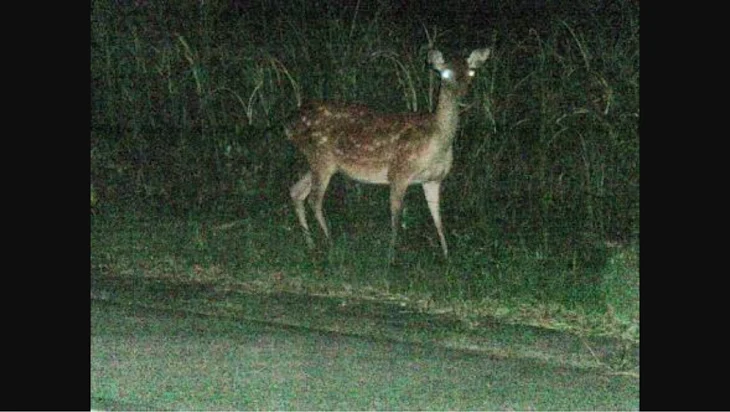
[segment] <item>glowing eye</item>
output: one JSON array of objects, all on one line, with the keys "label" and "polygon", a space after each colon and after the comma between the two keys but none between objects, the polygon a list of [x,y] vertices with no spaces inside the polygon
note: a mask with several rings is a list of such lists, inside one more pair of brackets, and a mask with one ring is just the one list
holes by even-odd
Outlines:
[{"label": "glowing eye", "polygon": [[475,75],[475,71],[473,70],[469,70],[468,75],[470,77],[474,77]]},{"label": "glowing eye", "polygon": [[449,79],[453,78],[453,71],[449,69],[442,71],[441,74],[442,79]]}]

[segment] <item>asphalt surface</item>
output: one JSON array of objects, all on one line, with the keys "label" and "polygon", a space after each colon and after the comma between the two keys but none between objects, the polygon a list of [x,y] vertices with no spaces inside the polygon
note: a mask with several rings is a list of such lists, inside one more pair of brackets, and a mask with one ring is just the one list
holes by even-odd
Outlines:
[{"label": "asphalt surface", "polygon": [[536,410],[626,410],[639,408],[639,383],[636,377],[609,374],[600,369],[574,367],[521,357],[499,357],[475,351],[449,349],[436,344],[403,342],[383,337],[372,338],[323,332],[311,327],[289,327],[266,321],[257,321],[238,316],[206,316],[177,308],[163,310],[91,296],[91,408],[99,410],[333,410],[405,410],[487,409]]}]

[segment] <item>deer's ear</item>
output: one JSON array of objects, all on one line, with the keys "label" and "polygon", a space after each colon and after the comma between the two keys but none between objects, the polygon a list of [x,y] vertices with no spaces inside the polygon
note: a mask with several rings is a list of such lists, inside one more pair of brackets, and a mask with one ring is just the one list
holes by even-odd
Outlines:
[{"label": "deer's ear", "polygon": [[441,52],[437,50],[430,50],[428,57],[428,62],[435,68],[440,71],[445,70],[445,62],[443,56]]},{"label": "deer's ear", "polygon": [[469,68],[474,69],[479,67],[486,61],[489,56],[491,52],[489,48],[485,48],[479,49],[473,51],[467,60],[468,66]]}]

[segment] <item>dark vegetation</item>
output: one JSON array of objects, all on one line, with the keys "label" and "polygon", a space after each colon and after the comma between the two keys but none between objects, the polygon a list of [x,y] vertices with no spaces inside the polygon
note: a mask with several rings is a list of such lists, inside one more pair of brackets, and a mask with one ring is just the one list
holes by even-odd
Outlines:
[{"label": "dark vegetation", "polygon": [[[438,82],[425,60],[431,46],[451,56],[488,45],[493,52],[474,85],[455,145],[455,166],[443,186],[442,207],[445,229],[454,254],[447,266],[438,260],[438,243],[421,191],[412,189],[406,199],[402,278],[427,290],[447,290],[461,299],[489,298],[549,302],[615,314],[622,320],[638,322],[639,188],[639,1],[472,1],[428,2],[333,0],[190,1],[92,0],[91,7],[91,189],[93,220],[129,214],[185,219],[248,222],[235,230],[257,232],[258,262],[299,268],[307,253],[288,198],[288,189],[304,169],[304,162],[284,136],[283,128],[302,99],[320,98],[362,102],[388,112],[433,110]],[[374,267],[367,260],[385,255],[389,230],[388,190],[335,178],[324,206],[336,241],[330,257],[335,269],[368,280]],[[237,232],[230,241],[247,235]]]}]

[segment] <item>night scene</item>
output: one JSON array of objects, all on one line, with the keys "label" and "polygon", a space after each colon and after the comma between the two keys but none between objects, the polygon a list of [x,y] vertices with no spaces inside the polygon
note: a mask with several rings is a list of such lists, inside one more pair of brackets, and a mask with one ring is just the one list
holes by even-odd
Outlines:
[{"label": "night scene", "polygon": [[90,359],[90,410],[639,410],[640,238],[640,0],[92,0],[90,12]]}]

